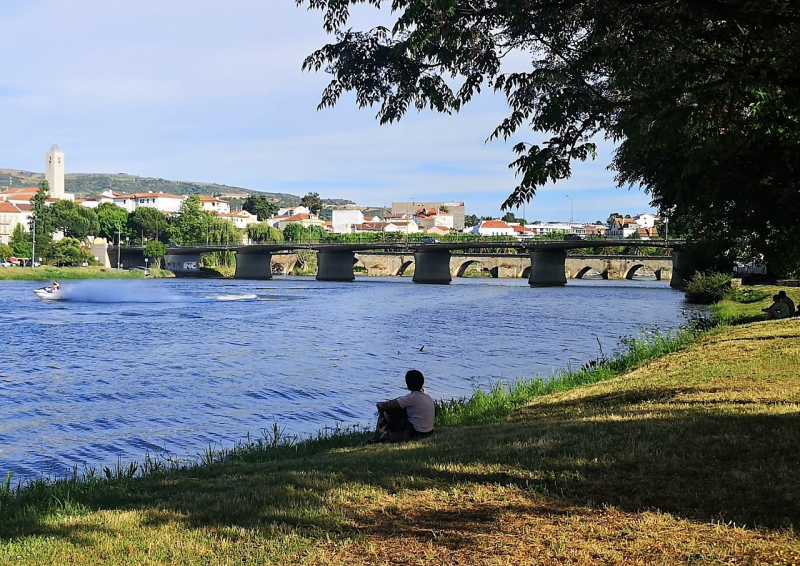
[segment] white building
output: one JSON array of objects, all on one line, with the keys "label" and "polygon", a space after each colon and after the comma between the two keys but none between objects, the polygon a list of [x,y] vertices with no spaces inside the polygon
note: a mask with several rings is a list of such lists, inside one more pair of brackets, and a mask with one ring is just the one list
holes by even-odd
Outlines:
[{"label": "white building", "polygon": [[354,227],[365,223],[365,219],[361,210],[357,209],[334,209],[332,212],[331,224],[333,233],[341,234],[344,233],[351,233],[355,231]]},{"label": "white building", "polygon": [[443,212],[438,208],[429,209],[424,208],[414,213],[414,219],[420,228],[426,231],[430,230],[436,227],[441,227],[449,230],[454,228],[454,215],[448,212]]},{"label": "white building", "polygon": [[298,205],[279,209],[276,215],[277,217],[284,216],[292,216],[298,214],[311,214],[311,210],[304,206]]},{"label": "white building", "polygon": [[24,230],[29,232],[29,223],[33,210],[33,204],[17,204],[6,201],[0,201],[0,243],[5,244],[9,244],[10,236],[18,224],[22,224]]},{"label": "white building", "polygon": [[659,216],[647,213],[641,213],[634,216],[634,221],[638,227],[643,228],[653,228],[655,224],[660,218]]},{"label": "white building", "polygon": [[236,228],[245,229],[251,224],[258,223],[257,216],[246,211],[242,210],[235,212],[223,213],[219,214],[220,218],[228,220],[232,222]]},{"label": "white building", "polygon": [[638,228],[639,228],[632,218],[624,218],[616,217],[613,224],[607,232],[607,238],[616,239],[624,239],[638,232]]},{"label": "white building", "polygon": [[202,206],[202,210],[220,215],[230,213],[230,206],[228,202],[211,196],[201,195],[199,198]]},{"label": "white building", "polygon": [[505,222],[504,221],[494,220],[487,221],[485,220],[478,225],[471,228],[470,232],[476,234],[484,236],[515,236],[515,229]]},{"label": "white building", "polygon": [[105,202],[114,202],[114,199],[120,195],[112,190],[106,190],[100,194],[88,197],[84,199],[78,199],[76,202],[82,206],[89,208],[97,208],[101,204]]},{"label": "white building", "polygon": [[135,193],[124,195],[119,195],[113,198],[113,203],[125,209],[130,213],[141,207],[148,208],[155,208],[166,213],[177,213],[184,199],[183,197],[160,192],[156,193],[152,192],[146,193]]}]

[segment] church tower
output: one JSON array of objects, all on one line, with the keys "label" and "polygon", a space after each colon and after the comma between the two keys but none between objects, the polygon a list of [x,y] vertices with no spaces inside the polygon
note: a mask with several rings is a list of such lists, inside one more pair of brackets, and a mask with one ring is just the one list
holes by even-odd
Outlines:
[{"label": "church tower", "polygon": [[66,198],[65,191],[65,174],[64,153],[60,150],[58,146],[54,144],[46,155],[45,177],[49,184],[50,188],[50,197],[53,198],[63,200]]}]

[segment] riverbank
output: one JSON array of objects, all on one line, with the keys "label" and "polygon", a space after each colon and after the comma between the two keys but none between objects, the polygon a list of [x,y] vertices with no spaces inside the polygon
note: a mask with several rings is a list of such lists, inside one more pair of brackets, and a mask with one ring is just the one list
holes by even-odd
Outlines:
[{"label": "riverbank", "polygon": [[100,267],[64,267],[42,266],[34,268],[0,268],[0,280],[26,280],[41,281],[95,279],[139,279],[144,278],[144,272],[140,270],[122,270]]},{"label": "riverbank", "polygon": [[[229,454],[233,461],[216,463],[216,456],[207,453],[205,466],[170,472],[157,463],[144,463],[153,474],[146,478],[129,478],[131,468],[103,469],[85,481],[32,484],[19,498],[0,495],[0,563],[239,564],[268,562],[337,563],[517,563],[570,564],[603,563],[790,563],[800,561],[800,543],[795,533],[800,523],[800,480],[796,444],[800,395],[800,319],[715,329],[671,348],[666,341],[660,348],[663,356],[645,362],[646,356],[631,357],[632,370],[598,376],[590,363],[583,374],[599,381],[564,381],[562,390],[529,391],[533,397],[477,403],[470,418],[483,425],[440,427],[433,439],[400,446],[363,447],[364,434],[345,434],[299,445],[280,445],[280,433],[268,435],[258,447]],[[743,304],[749,309],[762,309],[756,302]]]},{"label": "riverbank", "polygon": [[[22,280],[43,281],[66,280],[103,279],[145,279],[145,271],[140,269],[128,270],[120,270],[102,267],[64,267],[42,266],[35,268],[0,268],[0,280]],[[170,271],[157,268],[149,268],[150,276],[155,278],[174,277],[174,274]]]}]

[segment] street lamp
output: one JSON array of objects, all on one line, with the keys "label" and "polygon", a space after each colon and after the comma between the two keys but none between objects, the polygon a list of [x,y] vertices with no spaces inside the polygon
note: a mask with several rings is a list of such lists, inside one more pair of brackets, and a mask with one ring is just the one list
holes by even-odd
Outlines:
[{"label": "street lamp", "polygon": [[570,200],[571,204],[570,227],[569,231],[571,234],[573,230],[573,226],[574,206],[573,199],[568,195],[564,195]]},{"label": "street lamp", "polygon": [[668,217],[665,217],[664,221],[665,229],[665,241],[667,244],[669,240],[668,235],[668,224],[669,220]]}]

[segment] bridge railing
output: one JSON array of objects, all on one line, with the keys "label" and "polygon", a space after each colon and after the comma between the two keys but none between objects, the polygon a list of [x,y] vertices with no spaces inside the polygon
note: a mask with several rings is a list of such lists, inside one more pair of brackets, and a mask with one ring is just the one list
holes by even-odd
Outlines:
[{"label": "bridge railing", "polygon": [[[269,239],[249,240],[245,243],[230,242],[225,244],[211,243],[207,241],[185,242],[178,244],[169,243],[167,250],[184,247],[204,247],[222,251],[246,245],[272,245],[295,244],[318,245],[353,244],[391,244],[395,246],[401,244],[411,244],[456,243],[461,244],[473,242],[477,244],[500,243],[507,246],[531,243],[562,242],[575,244],[579,242],[586,247],[602,248],[607,247],[657,247],[661,248],[668,247],[672,244],[679,245],[683,241],[671,240],[666,242],[662,239],[642,240],[625,240],[623,244],[618,240],[613,240],[613,245],[607,238],[589,237],[580,240],[568,239],[562,237],[538,236],[519,238],[512,236],[486,236],[474,234],[457,233],[434,236],[425,233],[408,235],[396,233],[358,233],[354,234],[332,234],[322,237],[309,237],[290,240],[284,239]],[[144,246],[132,244],[123,244],[121,248],[138,249]],[[588,246],[593,242],[596,246]],[[111,243],[110,248],[116,247]]]}]

